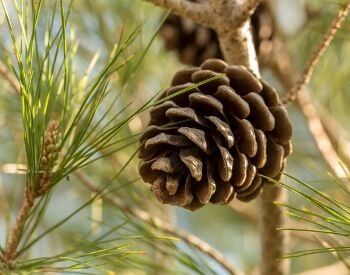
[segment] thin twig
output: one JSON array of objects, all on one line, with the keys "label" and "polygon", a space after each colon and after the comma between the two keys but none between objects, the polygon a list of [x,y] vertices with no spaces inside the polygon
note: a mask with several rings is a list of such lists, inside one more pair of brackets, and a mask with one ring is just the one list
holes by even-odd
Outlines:
[{"label": "thin twig", "polygon": [[350,154],[349,156],[350,148],[350,142],[345,139],[342,134],[343,130],[335,119],[328,114],[325,110],[321,110],[319,113],[321,122],[324,129],[333,147],[338,153],[339,158],[342,160],[346,167],[350,170]]},{"label": "thin twig", "polygon": [[318,45],[316,49],[307,63],[306,67],[301,77],[298,81],[295,87],[294,87],[283,101],[284,104],[287,104],[296,100],[298,93],[309,83],[315,68],[319,61],[322,56],[331,43],[339,29],[340,29],[346,18],[349,12],[350,8],[350,1],[345,5],[344,5],[339,9],[335,18],[332,22],[329,29],[320,45]]},{"label": "thin twig", "polygon": [[4,64],[0,62],[0,76],[5,79],[14,90],[18,92],[20,91],[20,88],[17,79],[9,72],[7,68]]},{"label": "thin twig", "polygon": [[24,193],[24,197],[21,208],[17,216],[15,224],[12,226],[4,253],[3,259],[5,263],[9,268],[13,268],[15,264],[17,249],[22,237],[22,231],[30,215],[36,199],[46,194],[50,190],[51,186],[52,170],[55,164],[55,162],[58,156],[57,146],[59,139],[58,125],[57,121],[50,121],[44,136],[44,139],[42,147],[42,155],[39,168],[40,172],[37,177],[34,184],[32,185],[26,182],[26,187]]},{"label": "thin twig", "polygon": [[339,178],[345,178],[346,174],[339,162],[340,158],[324,128],[317,109],[312,103],[312,99],[308,93],[304,91],[298,95],[297,99],[298,105],[302,111],[307,121],[308,127],[313,136],[315,142],[324,159],[327,163],[335,175]]},{"label": "thin twig", "polygon": [[35,198],[30,194],[27,193],[29,192],[25,192],[25,195],[22,206],[16,219],[16,221],[11,230],[11,235],[10,233],[9,239],[6,246],[4,255],[3,259],[6,264],[10,267],[14,267],[14,263],[13,261],[15,257],[17,247],[21,238],[20,237],[23,228],[29,216],[33,206]]},{"label": "thin twig", "polygon": [[[132,207],[128,205],[118,197],[113,197],[106,195],[102,195],[103,199],[107,202],[119,208],[123,211],[135,217],[144,222],[149,224],[156,229],[161,231],[172,235],[180,239],[189,245],[194,247],[203,253],[207,255],[213,259],[231,274],[239,275],[243,273],[240,271],[224,258],[224,256],[218,251],[207,243],[195,236],[189,233],[159,219],[142,210]],[[88,189],[93,192],[99,192],[99,190],[86,176],[86,175],[79,171],[76,171],[74,174],[79,181]]]},{"label": "thin twig", "polygon": [[260,228],[261,232],[262,258],[262,262],[261,271],[262,275],[277,275],[288,274],[289,266],[289,260],[277,261],[284,255],[286,246],[289,239],[289,233],[285,231],[277,230],[277,228],[285,227],[285,217],[282,207],[278,207],[275,203],[277,201],[281,201],[285,202],[287,199],[287,194],[286,190],[281,188],[279,185],[267,183],[264,188],[260,198],[261,214],[261,221]]}]

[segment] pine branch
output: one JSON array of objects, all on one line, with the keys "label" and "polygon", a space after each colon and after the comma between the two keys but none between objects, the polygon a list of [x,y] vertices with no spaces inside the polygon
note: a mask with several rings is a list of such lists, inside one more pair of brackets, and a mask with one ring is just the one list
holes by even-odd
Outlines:
[{"label": "pine branch", "polygon": [[324,159],[335,175],[339,178],[345,178],[346,175],[343,169],[339,163],[340,159],[336,149],[334,148],[330,139],[327,133],[324,128],[317,108],[313,105],[313,101],[310,95],[305,91],[299,93],[297,97],[297,103],[304,115],[307,121],[308,127],[313,137],[316,144]]},{"label": "pine branch", "polygon": [[[119,198],[105,195],[102,195],[103,199],[107,202],[119,208],[124,212],[129,214],[142,221],[149,224],[157,230],[170,234],[182,240],[189,245],[194,247],[203,253],[207,255],[217,262],[221,266],[231,274],[239,275],[243,273],[240,271],[224,258],[224,256],[218,251],[202,240],[195,236],[190,234],[189,233],[159,219],[142,210],[136,208],[132,208]],[[74,174],[79,181],[88,189],[93,192],[99,192],[99,190],[86,176],[86,175],[79,171],[76,171]]]},{"label": "pine branch", "polygon": [[212,22],[208,20],[212,17],[209,16],[209,6],[204,3],[199,3],[191,2],[187,0],[145,0],[152,3],[157,6],[172,10],[176,14],[193,20],[203,25],[208,26],[212,26]]},{"label": "pine branch", "polygon": [[213,0],[199,3],[195,3],[185,0],[145,0],[159,6],[173,10],[173,12],[180,16],[191,19],[200,24],[213,28],[218,34],[220,45],[226,60],[229,64],[244,65],[249,68],[258,76],[260,75],[258,67],[257,59],[250,27],[250,17],[259,2],[258,0],[239,1],[235,0]]},{"label": "pine branch", "polygon": [[58,123],[55,121],[51,121],[46,130],[42,147],[42,156],[40,161],[39,172],[34,183],[27,182],[26,185],[23,202],[15,223],[11,229],[8,241],[4,253],[3,259],[6,265],[11,269],[15,267],[16,251],[22,237],[22,232],[32,210],[36,199],[46,194],[51,189],[51,180],[53,173],[53,167],[58,156],[57,145],[59,142]]},{"label": "pine branch", "polygon": [[25,190],[25,196],[23,201],[22,206],[16,219],[16,221],[11,230],[10,236],[6,246],[5,251],[3,258],[5,264],[11,269],[15,267],[14,259],[16,255],[16,249],[21,239],[21,234],[24,226],[27,220],[34,205],[34,200],[35,200],[34,196],[27,191],[28,189]]},{"label": "pine branch", "polygon": [[297,95],[300,91],[304,89],[307,84],[309,83],[313,73],[316,66],[327,49],[330,45],[339,29],[341,28],[350,10],[350,0],[348,3],[340,8],[335,18],[331,24],[326,34],[321,43],[317,47],[307,63],[306,67],[303,73],[294,88],[290,90],[290,92],[287,96],[282,102],[287,105],[291,102],[295,101],[297,99]]},{"label": "pine branch", "polygon": [[279,202],[288,200],[286,191],[276,184],[266,183],[261,196],[261,230],[261,241],[263,254],[262,255],[262,268],[261,266],[262,275],[269,275],[273,274],[276,275],[287,274],[287,270],[289,270],[289,261],[284,260],[279,262],[279,259],[284,255],[289,235],[287,232],[276,229],[283,227],[285,220],[283,210],[283,208],[279,207],[274,203],[277,201]]},{"label": "pine branch", "polygon": [[332,146],[338,153],[338,157],[342,160],[346,167],[350,170],[350,157],[349,153],[350,149],[350,142],[343,138],[342,137],[343,130],[335,119],[329,114],[325,110],[321,110],[320,112],[319,110],[320,119],[325,132],[327,135]]},{"label": "pine branch", "polygon": [[19,92],[20,90],[20,88],[17,79],[9,72],[7,68],[4,64],[0,62],[0,76],[8,82],[9,84],[13,89],[15,91]]}]

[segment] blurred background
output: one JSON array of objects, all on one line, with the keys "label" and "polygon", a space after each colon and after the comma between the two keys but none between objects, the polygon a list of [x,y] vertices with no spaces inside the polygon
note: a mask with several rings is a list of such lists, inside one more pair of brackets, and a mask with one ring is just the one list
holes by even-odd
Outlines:
[{"label": "blurred background", "polygon": [[[90,198],[127,163],[126,167],[108,190],[108,196],[129,207],[137,208],[174,226],[175,230],[180,228],[205,241],[219,251],[236,266],[247,274],[258,274],[260,257],[259,224],[259,210],[256,202],[243,204],[235,200],[228,206],[209,205],[193,213],[182,209],[162,205],[153,197],[148,186],[139,179],[137,168],[137,157],[129,160],[139,145],[135,143],[84,168],[82,178],[72,175],[57,185],[48,205],[43,219],[35,235],[39,234],[69,215]],[[169,85],[176,70],[196,61],[190,58],[181,58],[181,53],[169,45],[169,35],[163,28],[152,42],[152,40],[166,14],[163,10],[143,1],[135,0],[73,1],[68,34],[78,41],[75,62],[77,78],[82,76],[97,52],[99,57],[92,75],[102,66],[122,33],[128,33],[137,26],[141,26],[139,36],[123,54],[125,60],[133,54],[137,57],[111,78],[112,91],[121,92],[117,103],[114,108],[118,111],[130,104],[123,112],[123,116],[130,114],[154,95]],[[152,224],[142,221],[119,204],[98,198],[57,229],[44,237],[22,257],[29,259],[55,257],[64,251],[81,246],[84,253],[89,253],[94,249],[107,249],[118,246],[119,260],[111,259],[105,254],[93,260],[94,266],[103,261],[108,263],[84,272],[92,274],[227,274],[226,270],[215,261],[194,247],[180,240],[171,239],[172,233],[155,230]],[[349,165],[350,140],[349,105],[350,41],[349,37],[350,21],[346,21],[317,67],[311,83],[300,102],[292,104],[288,107],[294,127],[293,144],[294,151],[288,161],[287,173],[341,200],[344,196],[328,173],[334,173],[329,161],[333,154],[341,159],[330,160],[337,167],[340,160]],[[257,14],[255,36],[263,78],[277,88],[281,96],[290,88],[301,73],[314,48],[322,39],[341,2],[321,0],[270,0],[260,18]],[[25,162],[22,125],[19,102],[14,93],[13,88],[5,79],[0,77],[0,245],[4,245],[9,222],[16,215],[23,193],[24,175],[18,167]],[[291,274],[322,274],[319,268],[333,266],[332,272],[323,274],[349,274],[337,255],[327,253],[291,259]],[[296,251],[320,247],[325,244],[321,235],[305,232],[292,232],[288,251]],[[118,139],[141,133],[148,124],[148,113],[144,112],[134,116],[123,128]],[[2,49],[12,49],[3,12],[0,12],[0,44]],[[290,193],[288,204],[313,208],[304,200]],[[71,266],[79,260],[70,258],[57,260],[57,266]],[[328,143],[322,143],[325,130],[332,143],[334,152],[328,153]],[[136,71],[132,70],[147,48],[146,54]],[[97,189],[89,188],[83,184],[85,178]],[[300,221],[292,220],[290,226],[299,228]],[[294,186],[295,182],[284,177],[283,182]],[[93,243],[95,247],[82,248],[86,243]],[[106,241],[97,243],[93,241],[101,237]],[[69,274],[78,271],[73,268],[65,272]],[[49,12],[51,8],[49,3],[43,7]],[[88,260],[83,267],[90,265]]]}]

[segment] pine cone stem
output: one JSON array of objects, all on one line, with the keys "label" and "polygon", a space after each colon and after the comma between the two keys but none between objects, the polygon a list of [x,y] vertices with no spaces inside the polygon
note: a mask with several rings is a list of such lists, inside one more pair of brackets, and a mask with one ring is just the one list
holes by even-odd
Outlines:
[{"label": "pine cone stem", "polygon": [[225,57],[225,60],[230,64],[244,65],[252,71],[256,76],[260,77],[259,69],[256,52],[254,46],[252,34],[250,30],[250,22],[246,21],[241,27],[237,28],[222,28],[218,33],[219,40],[221,49]]}]

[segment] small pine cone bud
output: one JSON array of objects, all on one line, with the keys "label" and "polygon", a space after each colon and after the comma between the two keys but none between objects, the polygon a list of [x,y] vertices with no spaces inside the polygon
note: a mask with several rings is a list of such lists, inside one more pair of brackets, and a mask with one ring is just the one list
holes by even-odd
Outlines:
[{"label": "small pine cone bud", "polygon": [[45,133],[43,144],[42,153],[39,170],[35,192],[35,196],[38,197],[44,194],[48,190],[50,186],[50,182],[53,174],[52,172],[59,154],[58,150],[58,145],[60,141],[59,130],[59,126],[57,121],[53,120],[49,124],[47,129]]},{"label": "small pine cone bud", "polygon": [[151,190],[160,202],[179,206],[192,210],[199,208],[210,202],[212,203],[227,204],[235,197],[242,201],[249,201],[257,196],[265,182],[259,174],[278,180],[284,168],[285,159],[291,152],[292,127],[286,109],[281,103],[276,91],[266,83],[258,79],[243,66],[231,66],[219,59],[209,59],[199,67],[184,68],[175,74],[170,88],[165,91],[161,98],[168,97],[183,89],[222,73],[227,75],[203,85],[178,94],[150,110],[151,119],[148,127],[140,138],[139,173],[144,181],[151,184]]}]

